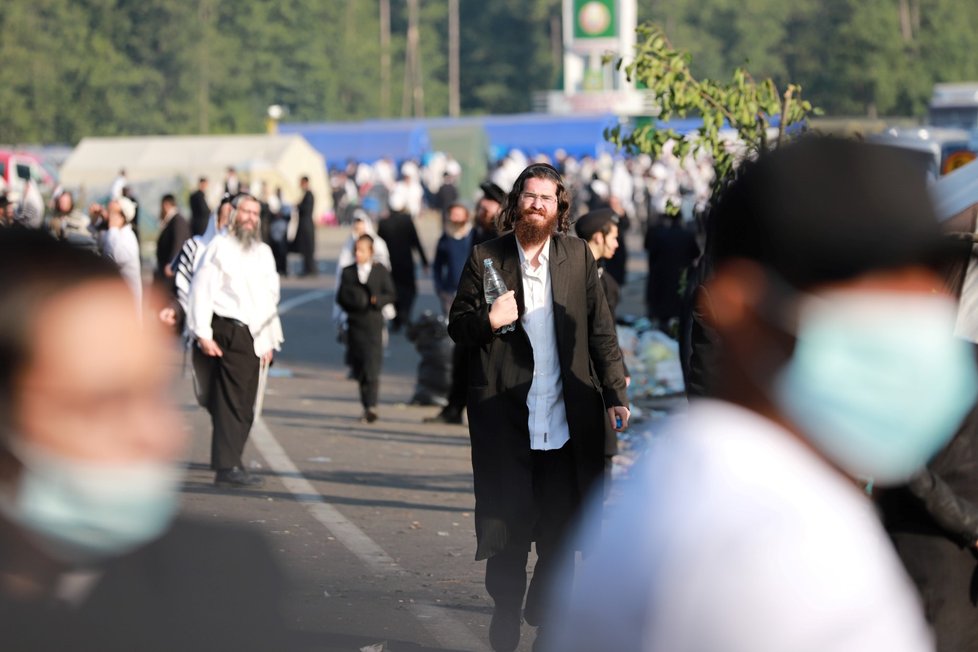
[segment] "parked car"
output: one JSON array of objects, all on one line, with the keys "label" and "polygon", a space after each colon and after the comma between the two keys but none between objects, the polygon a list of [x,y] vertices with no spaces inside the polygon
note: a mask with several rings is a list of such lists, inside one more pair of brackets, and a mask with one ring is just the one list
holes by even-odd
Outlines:
[{"label": "parked car", "polygon": [[23,194],[24,181],[29,178],[34,180],[44,196],[49,195],[55,184],[55,180],[35,156],[25,153],[0,149],[0,191],[7,191],[12,192],[19,196]]}]

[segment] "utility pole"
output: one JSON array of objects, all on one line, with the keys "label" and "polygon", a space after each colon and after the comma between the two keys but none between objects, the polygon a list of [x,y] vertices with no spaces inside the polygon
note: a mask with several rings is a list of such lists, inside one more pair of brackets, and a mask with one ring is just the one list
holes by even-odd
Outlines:
[{"label": "utility pole", "polygon": [[380,0],[380,38],[381,60],[380,64],[381,72],[380,107],[382,117],[390,117],[391,113],[391,58],[390,43],[391,37],[390,14],[390,0]]},{"label": "utility pole", "polygon": [[203,134],[209,133],[209,79],[210,57],[209,47],[213,32],[210,28],[211,20],[210,0],[200,0],[198,8],[199,23],[202,34],[199,45],[198,78],[198,133]]},{"label": "utility pole", "polygon": [[452,117],[458,117],[460,113],[460,58],[459,0],[448,0],[448,18],[449,22],[448,37],[449,45],[448,68],[449,100],[448,114]]},{"label": "utility pole", "polygon": [[411,92],[405,96],[402,106],[405,116],[410,111],[410,100],[413,99],[414,117],[424,117],[424,101],[420,54],[420,39],[419,24],[420,0],[407,0],[409,17],[407,39],[407,56],[408,62],[405,80],[405,87]]}]

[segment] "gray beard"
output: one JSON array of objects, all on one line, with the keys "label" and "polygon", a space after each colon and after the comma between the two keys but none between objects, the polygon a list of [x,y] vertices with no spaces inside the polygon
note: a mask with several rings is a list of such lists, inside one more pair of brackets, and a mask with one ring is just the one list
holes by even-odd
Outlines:
[{"label": "gray beard", "polygon": [[245,228],[240,224],[235,224],[232,228],[232,233],[236,239],[242,246],[246,250],[252,248],[258,240],[258,235],[257,230],[250,230]]}]

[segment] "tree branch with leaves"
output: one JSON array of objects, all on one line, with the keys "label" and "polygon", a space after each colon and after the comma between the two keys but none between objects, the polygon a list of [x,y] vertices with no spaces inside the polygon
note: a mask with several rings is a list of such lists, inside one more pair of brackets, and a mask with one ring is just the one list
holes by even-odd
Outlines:
[{"label": "tree branch with leaves", "polygon": [[[690,68],[691,56],[676,49],[659,26],[646,24],[639,27],[635,56],[630,62],[620,59],[615,63],[618,70],[624,69],[629,81],[637,81],[654,93],[659,110],[657,124],[647,124],[628,130],[619,125],[605,131],[605,138],[631,153],[646,153],[656,158],[660,157],[667,142],[674,142],[672,153],[681,160],[700,148],[713,158],[715,173],[713,193],[726,184],[741,156],[753,156],[780,145],[791,127],[821,112],[801,97],[801,86],[789,83],[782,92],[773,80],[768,78],[758,82],[743,68],[736,68],[729,83],[695,78]],[[662,123],[677,118],[698,117],[703,120],[695,138],[687,138],[673,129],[663,127]],[[731,129],[735,134],[740,147],[733,147],[724,129]],[[775,131],[773,142],[769,142],[770,131]],[[670,204],[670,210],[678,212],[678,207]]]}]

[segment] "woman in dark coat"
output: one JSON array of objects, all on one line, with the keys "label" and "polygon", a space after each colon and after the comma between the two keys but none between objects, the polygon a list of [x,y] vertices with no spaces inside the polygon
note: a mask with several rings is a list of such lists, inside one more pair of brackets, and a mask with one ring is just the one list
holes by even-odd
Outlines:
[{"label": "woman in dark coat", "polygon": [[362,235],[357,241],[355,247],[355,263],[343,269],[337,296],[337,303],[347,312],[349,329],[348,348],[353,375],[359,381],[361,401],[364,408],[362,420],[369,423],[377,420],[376,407],[378,402],[380,373],[383,354],[383,340],[384,318],[381,311],[384,306],[395,301],[395,292],[390,272],[382,265],[372,263],[373,255],[373,239],[368,235]]}]

